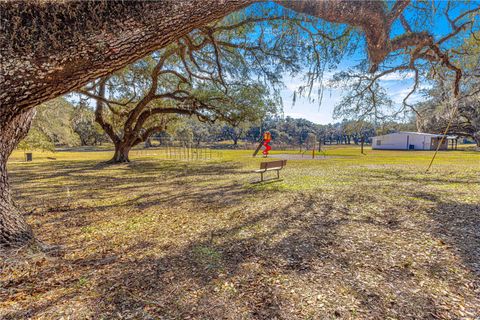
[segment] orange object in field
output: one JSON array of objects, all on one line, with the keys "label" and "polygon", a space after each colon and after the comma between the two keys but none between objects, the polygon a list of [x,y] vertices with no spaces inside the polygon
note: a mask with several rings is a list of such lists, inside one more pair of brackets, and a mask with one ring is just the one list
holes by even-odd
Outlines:
[{"label": "orange object in field", "polygon": [[270,150],[271,150],[271,145],[270,147],[269,143],[271,140],[271,133],[267,131],[264,134],[263,145],[265,148],[262,153],[263,153],[264,157],[267,157]]}]

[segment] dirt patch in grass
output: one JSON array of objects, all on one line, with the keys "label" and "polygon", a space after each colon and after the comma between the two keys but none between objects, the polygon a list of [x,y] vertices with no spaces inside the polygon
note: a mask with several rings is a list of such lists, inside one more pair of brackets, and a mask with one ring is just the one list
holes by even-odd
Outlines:
[{"label": "dirt patch in grass", "polygon": [[[243,159],[239,152],[231,151],[223,161],[198,163],[141,159],[131,164],[97,167],[97,162],[87,159],[13,165],[11,169],[16,198],[29,214],[28,219],[39,239],[47,243],[59,245],[59,249],[43,252],[31,248],[0,254],[0,319],[7,319],[256,319],[476,319],[480,313],[480,238],[479,211],[480,187],[477,182],[477,157],[470,162],[446,161],[428,175],[420,175],[420,167],[400,166],[381,158],[334,159],[330,162],[297,161],[283,171],[284,188],[272,189],[271,185],[249,187],[252,174],[248,171],[261,160]],[[374,162],[376,167],[364,168]]]}]

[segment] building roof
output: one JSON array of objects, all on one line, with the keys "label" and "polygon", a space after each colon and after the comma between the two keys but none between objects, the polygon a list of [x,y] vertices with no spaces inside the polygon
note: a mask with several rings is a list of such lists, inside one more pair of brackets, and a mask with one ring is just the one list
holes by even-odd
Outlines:
[{"label": "building roof", "polygon": [[[385,136],[391,135],[402,134],[421,135],[423,136],[434,137],[440,138],[444,136],[443,134],[436,134],[417,132],[409,132],[399,131],[401,132],[397,132],[384,135],[378,136],[373,137],[373,138]],[[456,139],[459,137],[455,136],[446,136],[447,139]]]}]

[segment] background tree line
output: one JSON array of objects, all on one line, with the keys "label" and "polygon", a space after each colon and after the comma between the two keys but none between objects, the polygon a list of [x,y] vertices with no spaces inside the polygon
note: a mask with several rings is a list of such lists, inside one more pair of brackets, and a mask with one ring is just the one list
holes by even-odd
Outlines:
[{"label": "background tree line", "polygon": [[[237,113],[234,121],[226,121],[204,122],[193,116],[178,115],[171,117],[168,126],[146,139],[144,147],[173,144],[177,145],[230,147],[237,148],[242,142],[251,143],[260,142],[263,132],[267,130],[271,132],[274,144],[281,145],[309,147],[314,143],[320,142],[324,144],[360,144],[362,139],[368,144],[373,136],[399,131],[416,131],[415,118],[408,122],[397,122],[393,121],[376,124],[368,121],[344,120],[329,124],[317,124],[302,118],[283,117],[278,109],[268,105],[261,108],[253,108],[248,112]],[[112,141],[95,119],[95,109],[84,100],[58,98],[39,106],[30,131],[18,148],[25,150],[53,150],[58,147],[97,146]],[[57,108],[60,103],[62,108]]]}]

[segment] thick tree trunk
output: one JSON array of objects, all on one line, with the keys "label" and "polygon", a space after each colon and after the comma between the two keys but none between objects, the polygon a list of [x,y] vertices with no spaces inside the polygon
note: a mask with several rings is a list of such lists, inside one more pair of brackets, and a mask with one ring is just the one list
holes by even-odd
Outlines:
[{"label": "thick tree trunk", "polygon": [[129,143],[123,142],[122,142],[115,145],[115,153],[112,159],[107,162],[112,163],[121,163],[130,162],[129,157],[129,153],[132,147]]},{"label": "thick tree trunk", "polygon": [[33,234],[31,228],[25,221],[20,211],[15,205],[13,201],[10,189],[7,172],[7,161],[11,153],[18,143],[28,132],[33,117],[35,113],[34,108],[15,117],[5,125],[0,126],[0,249],[14,247],[18,247],[27,244],[33,240]]}]

